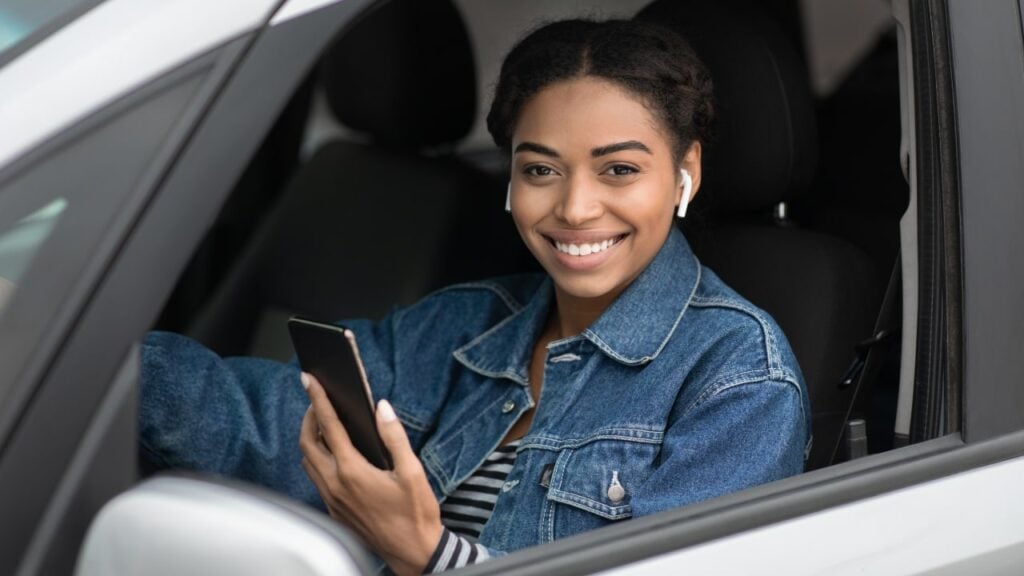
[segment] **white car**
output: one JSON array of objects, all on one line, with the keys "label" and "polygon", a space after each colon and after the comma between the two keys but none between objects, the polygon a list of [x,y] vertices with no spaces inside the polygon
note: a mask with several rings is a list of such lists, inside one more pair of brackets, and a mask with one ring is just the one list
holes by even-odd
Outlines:
[{"label": "white car", "polygon": [[560,4],[517,0],[219,0],[68,0],[43,3],[13,0],[0,9],[0,574],[368,573],[374,564],[361,545],[326,517],[253,487],[228,480],[139,471],[136,442],[139,342],[152,327],[186,332],[225,354],[290,355],[283,319],[297,312],[323,317],[374,316],[445,283],[531,267],[501,210],[505,161],[487,141],[481,121],[501,54],[538,20],[593,14],[653,18],[683,31],[710,67],[718,88],[720,141],[708,157],[707,183],[686,230],[700,257],[742,293],[774,315],[792,342],[811,389],[816,442],[805,474],[679,509],[631,520],[464,569],[465,574],[1020,574],[1024,568],[1024,252],[1024,0],[902,0],[837,3],[789,0],[748,4],[735,0],[594,0]]}]

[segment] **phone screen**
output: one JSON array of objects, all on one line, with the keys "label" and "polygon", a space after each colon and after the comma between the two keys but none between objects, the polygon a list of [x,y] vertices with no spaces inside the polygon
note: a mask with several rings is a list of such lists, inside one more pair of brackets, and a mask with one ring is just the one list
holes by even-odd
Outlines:
[{"label": "phone screen", "polygon": [[354,333],[342,326],[295,317],[289,320],[288,324],[291,337],[302,370],[311,374],[320,382],[354,445],[370,463],[382,469],[393,469],[391,459],[379,436],[376,426],[374,402],[360,357]]}]

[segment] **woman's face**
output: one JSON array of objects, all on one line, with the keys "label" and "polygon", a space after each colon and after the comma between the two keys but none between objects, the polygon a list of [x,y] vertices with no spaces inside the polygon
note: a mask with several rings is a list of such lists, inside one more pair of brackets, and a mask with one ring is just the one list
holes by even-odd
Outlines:
[{"label": "woman's face", "polygon": [[576,298],[614,298],[624,290],[652,260],[667,237],[681,193],[679,168],[687,168],[693,179],[695,193],[700,180],[700,145],[693,145],[680,165],[674,160],[670,142],[657,120],[637,98],[611,83],[591,76],[552,84],[530,99],[523,107],[512,140],[511,214],[526,245],[562,291]]}]

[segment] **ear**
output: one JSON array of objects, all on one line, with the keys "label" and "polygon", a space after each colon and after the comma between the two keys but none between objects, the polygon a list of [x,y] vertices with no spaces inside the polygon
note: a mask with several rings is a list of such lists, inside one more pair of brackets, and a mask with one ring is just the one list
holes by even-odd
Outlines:
[{"label": "ear", "polygon": [[[687,170],[691,177],[692,182],[690,199],[691,203],[696,196],[700,188],[702,173],[701,169],[702,151],[702,146],[699,141],[695,141],[688,149],[680,163],[679,168]],[[676,204],[680,203],[683,188],[679,187],[676,198]]]}]

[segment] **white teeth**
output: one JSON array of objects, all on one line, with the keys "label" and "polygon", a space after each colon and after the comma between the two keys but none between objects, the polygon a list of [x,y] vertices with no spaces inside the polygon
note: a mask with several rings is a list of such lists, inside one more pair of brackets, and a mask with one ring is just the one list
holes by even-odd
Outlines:
[{"label": "white teeth", "polygon": [[573,256],[585,256],[606,250],[616,244],[616,239],[612,238],[598,243],[588,244],[571,244],[555,242],[555,246],[558,251],[569,254]]}]

